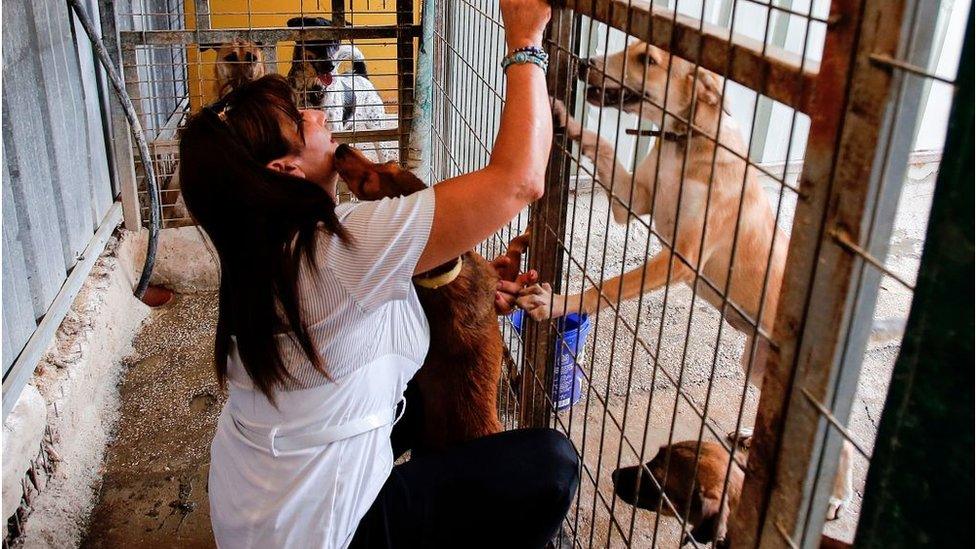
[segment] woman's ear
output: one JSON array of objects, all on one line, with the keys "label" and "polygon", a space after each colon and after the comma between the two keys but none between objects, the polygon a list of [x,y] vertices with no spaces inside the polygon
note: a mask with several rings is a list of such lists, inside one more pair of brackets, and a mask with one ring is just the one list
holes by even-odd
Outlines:
[{"label": "woman's ear", "polygon": [[285,157],[273,160],[266,165],[266,167],[272,170],[280,172],[285,174],[304,178],[305,174],[299,165],[291,157]]}]

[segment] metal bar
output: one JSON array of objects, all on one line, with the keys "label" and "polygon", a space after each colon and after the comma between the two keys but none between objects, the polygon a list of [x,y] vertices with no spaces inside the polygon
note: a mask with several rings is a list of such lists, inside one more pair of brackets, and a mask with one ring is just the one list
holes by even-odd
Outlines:
[{"label": "metal bar", "polygon": [[819,70],[818,64],[778,47],[732,32],[728,29],[702,22],[697,19],[641,3],[633,5],[632,0],[614,0],[597,2],[593,0],[566,0],[566,7],[631,35],[638,39],[669,51],[678,56],[690,60],[697,60],[701,66],[754,90],[763,95],[804,112],[810,112],[808,105],[812,98],[810,92]]},{"label": "metal bar", "polygon": [[[108,93],[109,109],[110,158],[111,172],[122,203],[126,230],[138,231],[142,225],[140,213],[134,157],[129,128],[122,105],[116,94]],[[112,0],[99,0],[100,21],[102,29],[102,39],[112,61],[117,66],[122,67],[119,39],[120,34],[117,28],[116,2]]]},{"label": "metal bar", "polygon": [[433,107],[432,100],[434,68],[434,47],[433,43],[434,33],[435,0],[421,0],[421,19],[422,37],[419,42],[415,82],[413,122],[409,136],[409,156],[406,164],[417,176],[424,180],[428,179],[431,166],[431,140]]},{"label": "metal bar", "polygon": [[347,23],[345,11],[345,0],[331,0],[331,17],[332,25],[336,27],[345,27]]},{"label": "metal bar", "polygon": [[210,0],[194,0],[195,18],[195,28],[198,30],[207,30],[211,29],[211,19]]},{"label": "metal bar", "polygon": [[[890,56],[881,54],[874,54],[870,56],[871,60],[880,65],[886,65],[924,78],[941,82],[950,85],[954,84],[953,80],[946,78],[930,72],[923,68],[915,64],[899,60]],[[935,30],[933,27],[932,31],[934,34]]]},{"label": "metal bar", "polygon": [[267,28],[261,29],[162,30],[124,31],[119,33],[121,44],[135,46],[172,45],[190,45],[206,43],[223,43],[241,39],[242,35],[253,41],[269,43],[335,39],[339,40],[419,37],[421,30],[420,25],[405,24],[405,26],[397,25],[346,27]]},{"label": "metal bar", "polygon": [[[779,347],[770,353],[742,497],[731,527],[730,537],[743,546],[777,547],[782,545],[781,527],[795,539],[802,538],[810,492],[814,488],[820,438],[825,421],[800,391],[805,388],[813,398],[827,402],[837,377],[856,287],[854,272],[859,261],[855,255],[835,244],[829,233],[834,228],[844,228],[855,240],[860,239],[869,198],[869,186],[880,127],[889,95],[891,72],[869,60],[872,53],[894,54],[898,46],[903,1],[842,0],[831,3],[830,26],[820,72],[810,91],[811,128],[779,306],[773,336]],[[811,546],[814,527],[800,545]],[[839,441],[833,441],[831,452],[839,452]],[[820,470],[829,475],[837,465]]]},{"label": "metal bar", "polygon": [[[969,506],[974,466],[972,433],[967,429],[973,420],[973,311],[974,248],[972,215],[974,154],[973,64],[965,61],[959,64],[958,85],[950,114],[944,159],[937,179],[916,289],[905,335],[894,369],[869,470],[856,541],[858,547],[950,547],[971,536]],[[973,12],[971,6],[962,52],[972,52],[974,43]]]},{"label": "metal bar", "polygon": [[420,37],[420,25],[414,25],[414,0],[397,0],[397,58],[398,80],[398,127],[401,132],[399,140],[399,162],[401,166],[408,167],[410,155],[410,135],[411,131],[414,105],[414,38]]},{"label": "metal bar", "polygon": [[[530,224],[533,228],[529,248],[529,268],[538,270],[540,280],[552,281],[554,293],[561,291],[563,259],[562,248],[549,240],[550,230],[561,237],[565,232],[567,203],[561,191],[569,177],[570,164],[555,146],[550,153],[544,196],[531,207]],[[526,333],[525,348],[532,350],[532,361],[526,360],[522,375],[519,427],[548,426],[552,410],[545,390],[539,388],[532,380],[539,379],[543,387],[550,387],[554,369],[557,332],[552,322],[534,322],[525,314]],[[551,44],[570,45],[579,32],[576,16],[568,9],[554,8],[545,43],[550,54],[550,63],[547,79],[549,92],[556,97],[567,98],[575,95],[576,79],[570,77],[572,69],[571,57],[561,51],[553,48]],[[553,142],[565,141],[564,130],[557,130]]]},{"label": "metal bar", "polygon": [[38,362],[50,344],[61,322],[69,311],[72,304],[93,266],[105,247],[109,239],[122,220],[122,205],[116,201],[110,208],[83,252],[23,349],[4,378],[2,386],[2,419],[5,420],[17,401],[23,388],[32,377]]},{"label": "metal bar", "polygon": [[396,128],[391,129],[369,130],[339,131],[332,134],[338,143],[356,143],[399,139],[402,135],[402,131]]}]

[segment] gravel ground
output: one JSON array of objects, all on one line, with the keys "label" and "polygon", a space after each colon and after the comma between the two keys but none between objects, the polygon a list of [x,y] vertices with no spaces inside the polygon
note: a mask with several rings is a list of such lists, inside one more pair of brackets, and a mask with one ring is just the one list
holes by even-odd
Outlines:
[{"label": "gravel ground", "polygon": [[108,448],[99,498],[91,517],[90,528],[82,547],[213,547],[206,488],[210,444],[223,398],[216,384],[213,369],[213,336],[216,321],[217,301],[215,292],[175,296],[169,304],[152,312],[136,339],[120,389],[121,409],[116,436]]}]

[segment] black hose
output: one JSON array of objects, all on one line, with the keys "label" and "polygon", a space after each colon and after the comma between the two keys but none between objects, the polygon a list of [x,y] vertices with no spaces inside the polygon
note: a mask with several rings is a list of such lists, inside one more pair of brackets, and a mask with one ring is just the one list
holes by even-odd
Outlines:
[{"label": "black hose", "polygon": [[124,82],[112,64],[109,54],[101,40],[97,35],[88,14],[78,0],[66,0],[75,12],[91,43],[99,60],[106,71],[115,93],[121,104],[137,144],[145,173],[150,204],[149,233],[146,256],[142,272],[134,293],[141,300],[148,287],[154,266],[158,243],[158,235],[161,222],[161,206],[159,200],[159,187],[155,176],[154,167],[138,116],[125,88]]}]

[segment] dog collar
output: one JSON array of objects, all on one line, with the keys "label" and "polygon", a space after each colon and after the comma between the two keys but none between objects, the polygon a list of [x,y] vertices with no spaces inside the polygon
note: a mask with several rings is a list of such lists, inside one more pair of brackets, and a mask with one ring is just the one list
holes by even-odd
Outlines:
[{"label": "dog collar", "polygon": [[459,275],[462,269],[463,263],[462,257],[458,257],[455,261],[454,267],[450,270],[442,274],[431,277],[425,277],[419,276],[413,278],[414,283],[424,288],[431,289],[437,289],[454,281]]},{"label": "dog collar", "polygon": [[628,135],[647,136],[657,137],[666,141],[678,143],[685,142],[688,138],[688,133],[679,133],[671,131],[663,131],[659,129],[628,129],[624,132]]}]

